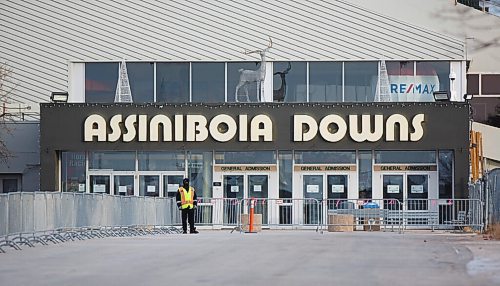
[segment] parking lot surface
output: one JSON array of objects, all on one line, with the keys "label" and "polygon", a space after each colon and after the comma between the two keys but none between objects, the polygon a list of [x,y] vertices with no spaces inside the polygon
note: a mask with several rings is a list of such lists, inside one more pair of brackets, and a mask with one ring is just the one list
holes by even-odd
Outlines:
[{"label": "parking lot surface", "polygon": [[202,230],[198,235],[178,234],[117,238],[105,238],[70,242],[47,246],[25,247],[20,252],[8,248],[6,254],[0,254],[0,285],[188,285],[437,285],[500,285],[500,241],[484,241],[480,235],[421,232],[407,232],[403,234],[383,232],[318,233],[314,231],[268,231],[252,234]]}]

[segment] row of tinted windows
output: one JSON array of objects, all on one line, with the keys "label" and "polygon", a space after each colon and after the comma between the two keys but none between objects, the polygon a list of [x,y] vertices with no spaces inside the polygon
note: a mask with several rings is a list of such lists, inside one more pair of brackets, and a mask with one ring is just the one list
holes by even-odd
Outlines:
[{"label": "row of tinted windows", "polygon": [[[186,157],[189,168],[189,173],[193,183],[199,190],[203,190],[203,195],[211,197],[212,158],[214,158],[216,164],[276,164],[276,152],[272,151],[244,152],[215,152],[214,157],[211,152],[196,153],[172,152],[118,152],[106,151],[104,152],[89,152],[89,169],[99,170],[100,169],[130,171],[136,170],[136,159],[138,171],[184,171]],[[278,151],[280,198],[292,198],[293,170],[293,161],[297,164],[356,164],[356,151]],[[413,163],[436,164],[436,151],[374,151],[359,151],[359,163],[358,168],[360,196],[372,197],[372,183],[373,163],[379,164],[390,163]],[[86,156],[84,152],[62,152],[62,185],[64,191],[77,191],[82,188],[78,187],[86,182]],[[451,198],[453,187],[453,151],[442,150],[438,151],[439,189],[440,198]],[[371,161],[374,155],[375,162]]]},{"label": "row of tinted windows", "polygon": [[474,95],[500,95],[500,74],[467,74],[467,93]]},{"label": "row of tinted windows", "polygon": [[[151,152],[137,151],[138,171],[159,171],[163,170],[174,171],[183,171],[185,167],[185,156],[184,152]],[[108,151],[106,152],[90,152],[89,161],[89,169],[108,169],[118,171],[134,171],[136,168],[136,151]],[[294,151],[295,164],[356,164],[356,151]],[[276,164],[276,151],[257,151],[255,152],[215,152],[215,164]],[[436,151],[375,151],[375,163],[381,164],[388,163],[421,163],[436,164]],[[84,156],[78,160],[85,160]]]},{"label": "row of tinted windows", "polygon": [[[240,69],[249,70],[256,70],[260,68],[260,62],[236,62],[226,63],[161,63],[129,62],[127,68],[133,101],[138,103],[157,102],[179,103],[186,102],[205,102],[209,103],[226,102],[235,102],[238,95],[238,101],[247,101],[242,88],[235,94],[240,78]],[[379,72],[379,62],[273,62],[273,100],[288,102],[368,102],[379,101],[376,91],[380,89]],[[449,62],[387,62],[387,74],[390,85],[390,101],[433,101],[432,90],[448,90]],[[114,102],[119,69],[119,63],[85,63],[85,102]],[[250,102],[256,102],[259,98],[257,84],[246,85]],[[413,85],[413,90],[406,89]]]}]

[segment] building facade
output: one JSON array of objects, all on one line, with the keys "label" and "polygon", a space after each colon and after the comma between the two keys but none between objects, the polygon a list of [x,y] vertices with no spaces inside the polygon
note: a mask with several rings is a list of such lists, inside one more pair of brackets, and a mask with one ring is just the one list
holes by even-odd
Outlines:
[{"label": "building facade", "polygon": [[[40,123],[40,149],[40,190],[166,197],[173,196],[183,177],[189,177],[201,197],[212,198],[328,199],[393,198],[401,200],[412,198],[448,200],[467,197],[469,110],[462,97],[466,92],[466,63],[465,42],[382,15],[344,1],[269,2],[257,1],[211,1],[178,3],[174,1],[135,2],[62,2],[14,1],[0,4],[6,29],[0,32],[6,43],[2,55],[16,71],[17,86],[15,99],[21,104],[30,105]],[[53,91],[68,91],[68,103],[47,103]],[[438,90],[449,97],[447,102],[435,102],[434,95]]]},{"label": "building facade", "polygon": [[[499,61],[500,47],[497,30],[500,25],[500,18],[494,10],[497,1],[445,1],[423,0],[419,1],[405,0],[396,1],[390,0],[380,0],[376,1],[364,0],[352,0],[348,1],[384,15],[389,10],[392,17],[444,34],[450,35],[464,41],[466,45],[467,77],[467,93],[469,97],[474,97],[469,101],[472,107],[473,121],[481,124],[474,124],[474,131],[481,131],[484,145],[485,171],[500,167],[500,157],[497,151],[496,140],[500,134],[500,84],[500,68]],[[483,12],[482,5],[490,10],[484,9]],[[479,9],[472,9],[469,5]]]},{"label": "building facade", "polygon": [[[49,190],[165,197],[174,196],[182,179],[187,176],[197,188],[200,196],[210,198],[277,198],[354,199],[364,198],[405,200],[409,198],[434,199],[463,198],[467,196],[468,164],[468,144],[466,139],[468,132],[468,107],[465,103],[442,103],[263,103],[215,104],[193,103],[167,104],[42,104],[41,142],[42,190]],[[456,124],[453,128],[442,118],[452,118]]]}]

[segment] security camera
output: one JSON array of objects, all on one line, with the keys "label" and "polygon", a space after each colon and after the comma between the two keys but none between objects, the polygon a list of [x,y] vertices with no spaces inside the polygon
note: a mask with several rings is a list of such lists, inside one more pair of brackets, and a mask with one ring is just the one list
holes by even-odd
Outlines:
[{"label": "security camera", "polygon": [[455,72],[450,72],[449,77],[450,80],[454,81],[456,79],[456,75]]}]

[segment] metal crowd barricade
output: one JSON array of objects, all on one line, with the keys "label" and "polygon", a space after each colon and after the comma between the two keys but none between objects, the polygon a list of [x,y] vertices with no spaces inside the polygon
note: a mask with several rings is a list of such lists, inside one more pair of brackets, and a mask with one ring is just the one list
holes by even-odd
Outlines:
[{"label": "metal crowd barricade", "polygon": [[8,218],[8,214],[9,210],[8,206],[8,194],[0,194],[0,253],[4,253],[5,252],[2,247],[9,246],[10,246],[10,242],[8,239],[7,234],[9,233],[8,226],[9,223]]},{"label": "metal crowd barricade", "polygon": [[[0,252],[4,251],[2,247],[10,247],[20,250],[22,245],[32,247],[38,244],[58,243],[70,240],[96,238],[110,236],[128,236],[180,232],[180,213],[173,198],[141,197],[119,196],[103,194],[44,192],[18,193],[0,194]],[[347,224],[355,229],[368,227],[368,229],[380,228],[384,230],[415,228],[462,230],[466,227],[482,231],[484,227],[484,203],[479,199],[409,199],[403,202],[393,199],[373,200],[330,199],[321,201],[314,199],[281,199],[253,198],[240,200],[235,198],[200,198],[195,213],[195,224],[205,226],[211,226],[217,230],[225,227],[242,230],[242,214],[249,214],[249,205],[254,202],[254,213],[260,215],[262,226],[271,229],[314,229],[323,231],[323,227],[337,225],[330,219],[331,215],[352,215],[353,220],[341,224]]]},{"label": "metal crowd barricade", "polygon": [[404,224],[406,229],[411,228],[418,228],[433,229],[439,228],[439,217],[440,201],[436,199],[407,199],[404,203],[404,208],[405,212],[404,219]]},{"label": "metal crowd barricade", "polygon": [[[224,226],[228,226],[235,227],[239,226],[240,216],[240,200],[235,198],[225,198],[221,199],[216,199],[215,203],[216,202],[221,202],[216,205],[222,205],[223,209],[221,219],[222,217],[222,225]],[[221,220],[216,223],[221,223]]]},{"label": "metal crowd barricade", "polygon": [[69,240],[97,238],[111,236],[128,236],[167,233],[177,233],[181,231],[172,225],[175,202],[171,198],[141,197],[130,197],[101,194],[46,192],[37,192],[0,194],[0,252],[4,252],[5,246],[20,250],[22,246],[34,247],[37,243],[45,245],[49,243],[61,243]]},{"label": "metal crowd barricade", "polygon": [[197,206],[195,212],[195,224],[204,226],[209,225],[213,226],[215,222],[214,218],[219,218],[222,216],[218,212],[222,211],[221,204],[221,200],[209,198],[202,197],[197,199]]},{"label": "metal crowd barricade", "polygon": [[[403,205],[399,200],[395,199],[328,199],[322,203],[326,203],[326,210],[323,214],[326,223],[322,224],[330,230],[335,231],[341,227],[346,227],[352,230],[389,230],[394,231],[395,227],[401,233],[403,230]],[[341,219],[335,215],[342,215],[345,216]]]},{"label": "metal crowd barricade", "polygon": [[322,220],[321,213],[321,203],[316,199],[311,198],[301,199],[279,199],[257,198],[249,198],[247,199],[242,199],[239,204],[240,218],[237,224],[237,228],[241,231],[245,230],[247,222],[242,221],[242,214],[248,215],[252,202],[254,205],[254,214],[260,215],[262,227],[265,227],[271,229],[314,229],[319,232]]},{"label": "metal crowd barricade", "polygon": [[482,231],[484,227],[483,219],[483,204],[481,200],[477,199],[409,199],[404,202],[404,224],[407,229],[417,228],[453,230],[464,230],[464,227],[470,227],[475,230]]},{"label": "metal crowd barricade", "polygon": [[176,205],[175,198],[171,197],[167,198],[160,198],[158,199],[160,203],[158,207],[162,210],[159,213],[160,215],[156,217],[159,218],[158,224],[161,226],[162,230],[166,233],[180,233],[181,231],[180,229],[174,226],[173,215],[177,210]]},{"label": "metal crowd barricade", "polygon": [[[321,212],[321,206],[318,200],[314,199],[277,199],[255,198],[255,214],[261,215],[262,219],[262,225],[269,228],[279,228],[284,229],[299,228],[312,228],[318,229],[322,221]],[[197,207],[195,211],[195,225],[210,226],[215,229],[227,228],[240,229],[242,225],[241,214],[248,214],[248,206],[251,199],[223,198],[198,198]],[[175,218],[175,225],[181,225],[180,211],[174,212]]]},{"label": "metal crowd barricade", "polygon": [[[229,228],[233,228],[238,226],[240,211],[239,213],[240,200],[235,198],[215,198],[201,197],[197,199],[197,206],[195,210],[195,225],[206,226],[210,226],[214,229],[219,229],[227,227]],[[181,212],[176,208],[174,214],[174,225],[181,225]]]},{"label": "metal crowd barricade", "polygon": [[440,228],[448,229],[451,228],[457,230],[464,230],[464,227],[469,227],[477,230],[482,231],[484,227],[483,220],[483,203],[478,199],[450,199],[446,200],[440,200],[438,207]]}]

